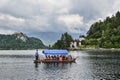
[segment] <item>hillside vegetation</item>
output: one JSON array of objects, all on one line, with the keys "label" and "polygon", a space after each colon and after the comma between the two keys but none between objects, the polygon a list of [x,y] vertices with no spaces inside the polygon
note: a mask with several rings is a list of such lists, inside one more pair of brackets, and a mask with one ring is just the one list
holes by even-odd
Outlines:
[{"label": "hillside vegetation", "polygon": [[45,48],[45,46],[40,39],[39,39],[32,37],[28,37],[24,34],[20,32],[21,33],[17,33],[10,35],[4,35],[0,34],[0,49],[34,49]]},{"label": "hillside vegetation", "polygon": [[68,49],[70,46],[70,44],[73,39],[71,35],[70,36],[67,32],[63,34],[62,34],[61,38],[59,40],[58,39],[56,43],[55,41],[55,44],[51,47],[54,49]]},{"label": "hillside vegetation", "polygon": [[82,45],[83,44],[86,46],[84,47],[91,46],[98,48],[120,48],[120,14],[119,10],[116,14],[111,17],[107,17],[104,21],[94,22],[96,23],[92,24],[88,32],[87,31],[87,35],[86,40],[82,41]]}]

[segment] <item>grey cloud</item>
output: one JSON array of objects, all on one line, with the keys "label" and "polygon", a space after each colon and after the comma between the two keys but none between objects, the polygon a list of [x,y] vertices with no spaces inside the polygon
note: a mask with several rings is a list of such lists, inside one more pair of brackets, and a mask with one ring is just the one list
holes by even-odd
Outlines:
[{"label": "grey cloud", "polygon": [[[32,33],[37,33],[33,35],[42,34],[39,32],[46,33],[52,33],[52,32],[57,34],[58,33],[68,32],[72,34],[76,34],[77,31],[77,34],[85,34],[88,30],[91,24],[98,20],[99,18],[104,19],[105,17],[115,13],[119,10],[120,10],[119,5],[120,5],[120,1],[118,0],[59,0],[61,1],[57,0],[1,0],[0,3],[0,13],[3,15],[0,15],[0,33],[4,33],[4,31],[8,30],[8,33],[11,33],[15,31],[19,31],[27,33],[27,34]],[[71,17],[71,15],[78,15],[78,17],[77,18],[81,17],[84,19],[82,20],[74,18],[76,17]],[[4,19],[1,18],[4,16]],[[12,18],[13,20],[9,19]],[[68,20],[69,18],[70,20],[70,21]],[[82,24],[80,23],[81,21],[82,23]],[[45,34],[46,36],[48,35],[46,34]],[[23,23],[22,21],[23,19]],[[42,37],[41,35],[40,37]],[[62,16],[64,17],[61,17]]]},{"label": "grey cloud", "polygon": [[74,0],[73,3],[74,9],[70,11],[73,13],[78,13],[82,15],[83,17],[84,15],[85,20],[88,20],[100,17],[103,17],[106,13],[110,12],[114,2],[116,1],[114,0],[103,0],[105,1],[101,0]]}]

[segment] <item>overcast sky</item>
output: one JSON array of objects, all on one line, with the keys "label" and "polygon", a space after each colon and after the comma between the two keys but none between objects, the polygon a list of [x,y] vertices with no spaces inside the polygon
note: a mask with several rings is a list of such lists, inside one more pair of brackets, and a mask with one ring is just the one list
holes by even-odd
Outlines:
[{"label": "overcast sky", "polygon": [[73,34],[86,34],[86,33],[90,27],[90,25],[97,21],[105,19],[105,17],[113,15],[118,11],[120,11],[120,0],[0,0],[0,34],[11,34],[15,32],[22,32],[26,34],[30,34],[33,36],[39,35],[39,33],[62,33],[67,32]]}]

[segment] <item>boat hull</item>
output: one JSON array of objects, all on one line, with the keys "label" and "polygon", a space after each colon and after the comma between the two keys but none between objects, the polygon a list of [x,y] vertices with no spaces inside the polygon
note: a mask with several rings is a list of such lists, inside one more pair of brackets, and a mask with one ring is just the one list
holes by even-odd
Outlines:
[{"label": "boat hull", "polygon": [[57,60],[34,60],[34,63],[70,63],[75,62],[76,59],[72,59],[70,60],[65,60],[61,61]]}]

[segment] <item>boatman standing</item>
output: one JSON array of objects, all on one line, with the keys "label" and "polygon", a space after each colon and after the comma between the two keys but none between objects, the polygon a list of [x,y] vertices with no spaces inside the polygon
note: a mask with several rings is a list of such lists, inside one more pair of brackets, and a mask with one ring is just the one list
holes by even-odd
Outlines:
[{"label": "boatman standing", "polygon": [[38,60],[39,56],[38,50],[36,50],[35,55],[36,60]]}]

